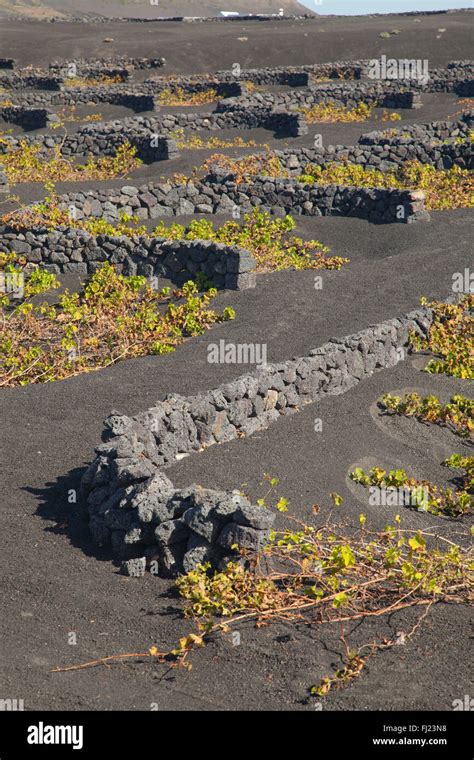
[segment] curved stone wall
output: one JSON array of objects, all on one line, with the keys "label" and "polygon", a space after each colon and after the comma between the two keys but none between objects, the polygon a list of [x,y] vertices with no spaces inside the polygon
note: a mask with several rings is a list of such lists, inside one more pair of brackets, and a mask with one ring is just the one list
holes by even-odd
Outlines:
[{"label": "curved stone wall", "polygon": [[28,261],[41,264],[48,271],[56,274],[72,272],[81,275],[93,274],[104,261],[112,262],[119,273],[169,279],[177,285],[183,285],[187,280],[194,279],[198,273],[203,274],[218,289],[243,289],[255,287],[255,261],[247,250],[208,241],[192,240],[169,241],[162,238],[141,236],[134,237],[98,235],[94,236],[85,231],[74,228],[30,229],[22,233],[3,225],[0,229],[0,252],[13,251],[26,257]]},{"label": "curved stone wall", "polygon": [[5,122],[15,124],[20,126],[27,130],[33,130],[45,128],[49,125],[59,121],[58,117],[46,109],[14,105],[12,106],[0,106],[0,119]]},{"label": "curved stone wall", "polygon": [[394,366],[406,356],[411,329],[425,337],[432,319],[430,309],[422,308],[401,317],[387,321],[340,340],[333,339],[304,357],[263,367],[207,392],[188,397],[169,395],[164,401],[132,418],[113,412],[105,422],[104,442],[96,448],[96,457],[83,476],[82,487],[90,519],[90,531],[98,545],[111,545],[115,556],[123,560],[122,571],[130,575],[143,575],[147,565],[153,572],[167,576],[189,571],[205,561],[218,568],[233,558],[232,545],[254,550],[263,547],[274,517],[266,508],[252,506],[241,494],[212,491],[195,486],[177,491],[161,468],[193,452],[266,429],[282,416],[297,412],[301,407],[325,396],[341,394],[381,369]]},{"label": "curved stone wall", "polygon": [[321,165],[331,162],[343,163],[348,162],[360,164],[368,168],[375,168],[385,172],[396,169],[409,160],[416,160],[423,164],[429,164],[441,170],[446,170],[456,165],[464,169],[472,170],[474,166],[473,144],[470,135],[474,118],[474,112],[467,112],[457,121],[434,122],[430,124],[410,126],[397,130],[393,129],[368,133],[360,137],[357,145],[349,146],[332,146],[317,148],[295,148],[275,152],[284,168],[293,176],[301,174],[307,163]]},{"label": "curved stone wall", "polygon": [[335,215],[354,216],[381,223],[399,222],[406,223],[430,219],[424,208],[424,197],[422,193],[393,189],[363,188],[334,185],[321,186],[304,184],[292,179],[256,177],[250,183],[236,183],[234,175],[211,174],[202,181],[191,181],[185,184],[152,182],[140,187],[126,186],[119,189],[106,189],[95,191],[79,191],[59,196],[59,206],[67,210],[73,205],[76,220],[91,217],[102,217],[108,221],[116,221],[121,213],[135,215],[140,219],[152,219],[198,213],[209,214],[232,214],[237,206],[242,214],[257,207],[278,215],[291,214],[317,216]]}]

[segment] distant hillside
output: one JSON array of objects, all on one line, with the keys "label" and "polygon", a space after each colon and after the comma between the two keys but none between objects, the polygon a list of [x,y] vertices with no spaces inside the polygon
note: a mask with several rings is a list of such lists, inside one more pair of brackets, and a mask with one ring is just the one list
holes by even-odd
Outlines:
[{"label": "distant hillside", "polygon": [[0,0],[0,12],[3,16],[7,15],[34,18],[62,17],[103,16],[110,18],[125,17],[145,18],[175,16],[219,16],[221,11],[236,11],[242,14],[278,13],[281,8],[288,14],[312,13],[309,9],[294,0],[159,0],[157,5],[148,0]]}]

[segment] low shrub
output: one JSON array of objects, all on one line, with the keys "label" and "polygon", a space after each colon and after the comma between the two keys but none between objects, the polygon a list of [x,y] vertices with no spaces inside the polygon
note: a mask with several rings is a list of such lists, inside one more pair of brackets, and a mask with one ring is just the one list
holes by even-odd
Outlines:
[{"label": "low shrub", "polygon": [[201,105],[214,102],[217,98],[217,92],[213,87],[196,93],[188,93],[180,86],[172,88],[165,88],[159,93],[158,98],[160,105],[167,106],[185,106]]},{"label": "low shrub", "polygon": [[81,88],[101,86],[109,86],[125,82],[127,77],[117,74],[112,76],[105,74],[103,76],[85,77],[68,77],[64,79],[64,86],[67,88]]},{"label": "low shrub", "polygon": [[407,393],[403,398],[386,393],[379,402],[388,414],[397,414],[415,418],[424,422],[445,425],[462,437],[470,437],[474,431],[474,399],[470,399],[460,395],[451,396],[450,402],[444,405],[434,394],[422,398],[417,392]]},{"label": "low shrub", "polygon": [[62,227],[72,228],[84,230],[93,235],[108,235],[113,237],[124,235],[128,237],[146,234],[146,226],[138,224],[138,217],[121,212],[118,222],[109,222],[102,218],[89,217],[82,219],[76,219],[69,210],[60,207],[60,198],[56,195],[53,185],[47,184],[48,194],[43,201],[17,209],[0,217],[0,222],[15,230],[24,232],[36,228],[45,228],[53,230]]},{"label": "low shrub", "polygon": [[257,175],[271,177],[275,178],[280,177],[288,177],[289,173],[283,166],[280,160],[272,150],[246,156],[237,159],[223,154],[214,154],[204,161],[200,169],[201,172],[209,173],[217,168],[227,173],[235,175],[235,182],[238,184],[249,182]]},{"label": "low shrub", "polygon": [[252,81],[248,80],[241,80],[241,85],[245,87],[249,93],[264,91],[264,87]]},{"label": "low shrub", "polygon": [[[177,589],[185,604],[184,615],[194,623],[194,631],[181,638],[175,649],[163,651],[153,644],[147,651],[115,654],[79,664],[54,668],[55,672],[76,671],[97,666],[130,661],[162,663],[165,668],[180,666],[188,670],[192,668],[191,656],[211,638],[253,622],[257,628],[274,624],[318,626],[336,623],[342,627],[345,662],[331,677],[324,677],[318,685],[307,688],[308,694],[324,697],[333,689],[340,688],[360,676],[369,657],[382,650],[407,642],[415,635],[435,603],[466,604],[472,592],[472,552],[459,544],[432,533],[402,528],[399,515],[382,530],[369,530],[365,514],[359,514],[359,530],[349,529],[343,519],[334,520],[332,513],[326,515],[319,505],[313,505],[311,523],[288,516],[289,528],[271,532],[268,544],[259,554],[241,549],[242,560],[230,563],[222,570],[214,573],[206,563],[176,581]],[[378,617],[389,617],[395,612],[414,607],[422,611],[412,628],[390,639],[386,638],[352,649],[346,640],[343,626]],[[262,509],[273,508],[265,502],[278,479],[266,476],[271,486],[264,499],[259,500]],[[333,502],[340,510],[342,499],[333,493]],[[280,499],[275,506],[281,511],[286,500]]]},{"label": "low shrub", "polygon": [[172,131],[170,136],[176,140],[178,149],[182,150],[187,149],[205,149],[228,148],[238,147],[239,148],[258,147],[258,143],[253,140],[246,140],[239,136],[229,139],[222,139],[215,136],[203,139],[199,134],[192,134],[186,135],[183,128]]},{"label": "low shrub", "polygon": [[208,306],[218,291],[211,289],[199,295],[197,285],[190,281],[178,290],[163,289],[159,291],[152,289],[144,277],[119,275],[110,263],[104,263],[92,276],[81,293],[65,291],[54,304],[32,297],[54,290],[60,284],[55,276],[37,268],[27,277],[24,272],[26,261],[2,253],[0,260],[4,283],[17,286],[13,290],[18,293],[18,284],[27,279],[20,303],[7,293],[13,288],[6,287],[0,305],[3,327],[0,342],[0,386],[14,386],[55,381],[105,367],[127,358],[172,352],[185,338],[201,334],[213,324],[233,318],[233,309],[226,308],[219,314]]},{"label": "low shrub", "polygon": [[385,108],[380,117],[380,120],[384,122],[391,121],[400,121],[402,117],[400,113],[394,112],[388,112]]},{"label": "low shrub", "polygon": [[455,166],[446,171],[437,169],[430,165],[411,160],[406,162],[395,171],[383,172],[377,169],[367,168],[361,165],[348,162],[339,163],[333,162],[321,165],[308,164],[298,179],[306,184],[316,184],[320,185],[335,184],[363,187],[394,188],[409,190],[422,190],[425,194],[425,205],[428,210],[441,210],[474,206],[474,175],[471,171]]},{"label": "low shrub", "polygon": [[354,122],[361,122],[370,118],[374,107],[361,102],[354,108],[339,105],[333,101],[329,103],[319,103],[309,107],[300,109],[305,116],[305,120],[309,123],[314,123],[318,122],[329,123],[341,122],[345,123]]},{"label": "low shrub", "polygon": [[104,118],[101,113],[94,113],[83,116],[82,117],[77,115],[77,108],[75,105],[71,105],[56,112],[59,119],[59,124],[71,122],[95,122],[100,121]]},{"label": "low shrub", "polygon": [[412,346],[415,351],[428,350],[437,357],[429,361],[424,370],[431,374],[445,374],[463,379],[474,379],[474,343],[473,339],[474,317],[474,294],[470,293],[462,297],[458,303],[448,303],[441,301],[428,302],[425,298],[421,299],[422,305],[427,305],[432,311],[433,316],[427,338],[423,339],[413,332],[410,337]]},{"label": "low shrub", "polygon": [[317,240],[304,241],[300,238],[290,234],[295,228],[296,224],[293,218],[288,215],[282,219],[272,216],[267,212],[255,210],[249,214],[245,214],[242,225],[235,221],[228,221],[215,229],[213,222],[208,220],[193,220],[187,228],[178,224],[167,226],[163,220],[154,229],[154,235],[171,239],[196,239],[213,240],[217,242],[241,247],[250,251],[256,260],[258,271],[273,271],[291,268],[296,269],[339,269],[349,260],[345,258],[328,255],[330,249]]},{"label": "low shrub", "polygon": [[29,144],[27,140],[21,140],[18,147],[12,147],[6,138],[0,138],[0,145],[6,146],[6,152],[0,154],[0,168],[4,170],[11,184],[27,182],[63,181],[100,180],[125,177],[143,162],[136,155],[136,148],[126,141],[118,147],[114,156],[107,156],[99,158],[89,157],[85,164],[74,163],[61,154],[61,145],[58,145],[44,153],[40,144]]},{"label": "low shrub", "polygon": [[351,479],[355,482],[368,488],[373,487],[384,490],[393,495],[394,500],[398,502],[400,498],[400,491],[407,497],[403,499],[403,505],[436,515],[442,515],[450,517],[458,517],[472,512],[473,496],[474,457],[466,457],[460,459],[461,464],[453,465],[453,459],[446,460],[443,464],[450,467],[457,466],[465,467],[465,472],[460,489],[441,488],[425,480],[419,480],[409,477],[404,469],[386,471],[378,467],[374,467],[367,473],[360,467],[355,468],[350,474]]}]

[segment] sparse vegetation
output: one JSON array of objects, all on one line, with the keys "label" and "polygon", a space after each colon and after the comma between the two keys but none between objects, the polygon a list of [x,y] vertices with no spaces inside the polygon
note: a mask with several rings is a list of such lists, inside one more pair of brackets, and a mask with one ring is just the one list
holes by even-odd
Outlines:
[{"label": "sparse vegetation", "polygon": [[431,374],[445,374],[463,379],[474,379],[474,344],[473,339],[474,315],[474,293],[464,295],[457,303],[448,303],[441,301],[428,302],[425,298],[421,299],[422,305],[427,305],[432,310],[433,318],[429,331],[427,339],[420,338],[417,334],[413,333],[411,337],[412,348],[416,351],[430,351],[437,358],[432,358],[423,370]]},{"label": "sparse vegetation", "polygon": [[[276,17],[240,18],[141,23],[167,11],[159,0],[117,0],[108,10],[84,2],[46,11],[41,0],[0,0],[28,23],[9,17],[0,73],[4,131],[0,131],[0,380],[6,410],[1,431],[11,464],[6,481],[3,556],[12,578],[2,601],[2,631],[11,642],[3,709],[196,709],[307,709],[308,717],[325,708],[469,710],[467,619],[473,596],[474,394],[465,380],[474,380],[474,292],[455,303],[421,301],[426,308],[410,312],[421,278],[435,295],[473,290],[463,212],[423,213],[474,207],[474,173],[469,170],[474,98],[459,98],[470,91],[465,14],[334,19],[331,15]],[[330,754],[380,744],[457,744],[447,719],[419,729],[396,717],[344,733],[344,720],[329,725]],[[27,741],[65,743],[87,752],[90,735],[81,726],[37,725]],[[282,474],[296,504],[274,492],[279,480],[267,474],[264,497],[254,498],[257,461],[283,461]],[[301,501],[319,482],[334,490],[317,503]],[[103,725],[109,746],[128,733]],[[447,20],[449,40],[439,38],[436,19]],[[74,672],[100,666],[74,683]],[[396,19],[404,28],[376,32]],[[131,735],[140,752],[145,733]],[[316,45],[324,23],[327,45]],[[29,23],[32,14],[53,24]],[[112,18],[122,4],[127,18]]]},{"label": "sparse vegetation", "polygon": [[103,235],[116,236],[125,235],[129,237],[146,234],[146,226],[138,224],[138,217],[122,212],[119,216],[119,220],[115,222],[109,222],[102,218],[90,217],[79,219],[73,216],[68,209],[60,208],[60,198],[56,195],[53,184],[49,184],[47,188],[49,193],[43,201],[7,213],[0,217],[0,222],[18,231],[25,231],[36,228],[45,228],[53,230],[62,227],[80,229],[84,230],[93,235]]},{"label": "sparse vegetation", "polygon": [[127,79],[118,74],[112,76],[105,74],[103,76],[87,77],[67,77],[64,79],[64,83],[67,88],[83,88],[99,86],[108,86],[123,83]]},{"label": "sparse vegetation", "polygon": [[474,399],[470,399],[460,395],[453,395],[448,404],[443,404],[435,395],[421,396],[415,392],[406,394],[403,398],[389,394],[385,394],[380,401],[382,407],[388,414],[397,414],[415,418],[426,423],[441,424],[448,427],[460,436],[466,438],[472,435],[474,431]]},{"label": "sparse vegetation", "polygon": [[241,226],[237,221],[229,221],[215,229],[212,221],[204,220],[193,220],[187,228],[178,224],[167,226],[163,220],[154,229],[154,235],[171,239],[204,239],[241,247],[250,251],[256,259],[258,271],[263,271],[287,269],[338,269],[349,260],[338,256],[328,256],[329,249],[317,240],[304,241],[300,238],[290,234],[296,226],[294,219],[288,215],[283,219],[271,217],[269,213],[256,210],[245,215]]},{"label": "sparse vegetation", "polygon": [[373,107],[361,102],[354,108],[339,105],[333,102],[328,103],[319,103],[308,108],[301,109],[308,123],[315,123],[319,122],[328,123],[341,122],[345,123],[356,122],[361,122],[371,118]]},{"label": "sparse vegetation", "polygon": [[25,140],[21,140],[18,147],[12,147],[6,138],[0,138],[0,145],[4,146],[5,152],[0,155],[0,169],[4,170],[11,184],[27,182],[63,181],[100,180],[126,177],[130,172],[138,167],[142,162],[136,155],[136,148],[126,141],[118,147],[114,156],[108,156],[97,158],[92,157],[88,158],[85,164],[76,163],[62,155],[60,144],[44,152],[40,144],[30,144]]},{"label": "sparse vegetation", "polygon": [[[214,573],[207,564],[177,579],[176,586],[185,603],[184,615],[196,625],[195,631],[181,638],[177,647],[165,653],[154,645],[145,652],[117,654],[65,668],[55,668],[55,672],[80,670],[98,665],[146,658],[171,666],[180,666],[190,670],[192,653],[204,645],[209,637],[226,633],[253,620],[257,628],[279,622],[317,626],[336,623],[343,624],[386,615],[408,608],[419,608],[423,611],[413,627],[391,639],[385,638],[355,649],[350,646],[342,633],[346,662],[333,676],[323,678],[319,685],[308,689],[309,693],[324,697],[331,689],[343,687],[360,675],[368,657],[412,638],[435,603],[463,604],[468,600],[473,586],[471,550],[433,533],[401,528],[401,518],[396,514],[393,523],[378,531],[369,530],[364,513],[359,516],[359,530],[350,532],[342,520],[333,521],[331,514],[323,516],[320,505],[313,505],[313,516],[321,514],[321,522],[313,524],[287,517],[291,527],[272,532],[267,546],[258,555],[242,549],[242,561],[230,562],[224,570]],[[260,503],[262,508],[268,508],[268,494]],[[279,479],[267,477],[273,489]]]},{"label": "sparse vegetation", "polygon": [[[419,480],[409,477],[404,469],[399,469],[387,471],[376,466],[367,473],[360,467],[355,468],[350,474],[351,480],[367,488],[374,487],[381,489],[393,496],[394,503],[398,505],[402,498],[400,490],[403,494],[403,504],[424,512],[451,517],[457,517],[470,513],[473,505],[474,467],[474,457],[466,457],[459,460],[462,464],[456,465],[465,468],[465,474],[460,489],[442,488],[435,485],[426,480]],[[442,463],[446,466],[454,467],[452,458]],[[387,494],[387,502],[390,503],[390,498]]]},{"label": "sparse vegetation", "polygon": [[72,105],[57,111],[57,115],[59,119],[61,124],[71,122],[92,122],[101,121],[103,118],[101,113],[94,113],[83,116],[77,115],[77,106]]},{"label": "sparse vegetation", "polygon": [[284,177],[288,176],[288,172],[284,168],[280,160],[272,150],[265,152],[246,156],[236,159],[230,157],[223,154],[215,154],[211,156],[202,164],[201,171],[207,173],[213,170],[215,167],[230,174],[235,175],[235,182],[238,184],[246,182],[251,182],[253,177],[258,175],[272,177]]},{"label": "sparse vegetation", "polygon": [[3,326],[0,342],[0,387],[50,382],[106,367],[123,359],[151,354],[162,354],[171,352],[188,337],[201,334],[214,323],[233,318],[234,311],[228,307],[218,314],[209,307],[217,291],[213,289],[199,295],[197,285],[189,281],[181,289],[172,291],[168,288],[157,291],[150,286],[144,277],[136,276],[127,277],[117,273],[111,264],[105,263],[93,274],[82,292],[71,293],[67,290],[57,298],[57,303],[39,302],[37,297],[60,287],[56,276],[37,268],[27,276],[24,272],[26,261],[13,255],[0,254],[0,265],[4,282],[13,283],[15,292],[25,280],[23,293],[19,303],[6,291],[0,301]]},{"label": "sparse vegetation", "polygon": [[[330,249],[315,239],[306,241],[290,233],[297,227],[294,219],[289,215],[282,219],[270,216],[269,212],[255,211],[244,215],[242,225],[235,221],[228,221],[216,229],[213,222],[208,220],[193,220],[188,227],[175,223],[168,225],[162,220],[156,225],[151,234],[172,240],[186,239],[191,240],[204,239],[241,247],[250,251],[256,259],[258,271],[273,271],[291,268],[296,269],[339,269],[350,260],[342,257],[329,255]],[[109,222],[100,218],[75,219],[68,210],[60,208],[58,197],[52,192],[44,201],[6,214],[0,218],[1,223],[19,231],[45,227],[51,229],[62,227],[82,229],[93,235],[126,236],[130,237],[147,234],[147,230],[135,216],[122,213],[119,222]]]},{"label": "sparse vegetation", "polygon": [[[309,77],[309,81],[310,85],[328,82],[332,81],[330,77],[325,76],[316,74],[315,73],[311,73]],[[344,78],[341,76],[337,78]]]},{"label": "sparse vegetation", "polygon": [[177,86],[172,88],[165,88],[159,93],[158,98],[160,105],[167,106],[191,106],[207,104],[214,102],[217,98],[217,92],[214,88],[210,88],[200,91],[194,93],[188,92],[182,87]]},{"label": "sparse vegetation", "polygon": [[302,183],[323,185],[336,184],[363,187],[396,188],[410,190],[422,190],[425,194],[425,205],[428,210],[442,210],[474,206],[474,173],[454,165],[448,170],[439,170],[430,165],[411,160],[406,162],[395,171],[383,172],[377,169],[367,168],[361,165],[348,162],[340,163],[333,162],[318,166],[309,164],[298,178]]},{"label": "sparse vegetation", "polygon": [[241,83],[246,88],[249,93],[259,92],[264,90],[264,87],[252,81],[248,80],[242,80]]},{"label": "sparse vegetation", "polygon": [[181,150],[190,149],[194,150],[199,149],[205,149],[230,148],[237,147],[241,148],[258,147],[258,143],[251,139],[247,140],[239,136],[229,139],[222,139],[214,136],[204,139],[199,134],[185,134],[184,129],[180,128],[173,131],[170,136],[177,141],[177,147]]},{"label": "sparse vegetation", "polygon": [[467,111],[470,111],[474,109],[474,98],[463,98],[456,101],[462,107],[449,115],[448,118],[450,119],[454,118]]},{"label": "sparse vegetation", "polygon": [[384,122],[391,121],[400,121],[402,117],[400,113],[394,112],[388,112],[385,108],[380,117],[380,120]]}]

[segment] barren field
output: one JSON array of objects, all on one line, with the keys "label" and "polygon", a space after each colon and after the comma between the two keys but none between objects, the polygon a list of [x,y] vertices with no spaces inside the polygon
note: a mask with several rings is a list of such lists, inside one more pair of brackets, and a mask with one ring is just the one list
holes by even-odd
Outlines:
[{"label": "barren field", "polygon": [[[209,711],[452,711],[454,701],[472,693],[470,537],[472,522],[473,431],[472,240],[474,91],[471,13],[184,23],[13,19],[7,7],[0,31],[0,274],[3,327],[0,343],[2,561],[0,700],[22,699],[27,711]],[[430,78],[372,76],[371,60],[426,62]],[[173,15],[214,15],[217,6],[189,7],[173,3]],[[407,505],[395,498],[419,485],[428,500]],[[227,597],[203,584],[222,575],[232,592]],[[102,13],[96,4],[73,5],[77,14]],[[423,407],[415,414],[401,404],[406,395]],[[229,562],[243,574],[247,591],[227,569]],[[282,3],[263,3],[260,12],[277,12]],[[285,13],[306,13],[304,7],[288,2]],[[104,663],[106,657],[131,653],[143,655]]]}]

